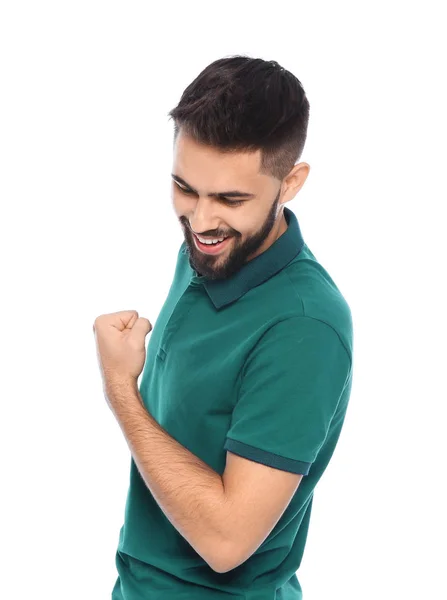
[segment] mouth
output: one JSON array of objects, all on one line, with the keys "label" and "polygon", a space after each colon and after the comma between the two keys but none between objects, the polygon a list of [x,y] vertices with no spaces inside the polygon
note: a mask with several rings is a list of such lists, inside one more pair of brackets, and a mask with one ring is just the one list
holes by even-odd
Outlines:
[{"label": "mouth", "polygon": [[228,244],[231,239],[231,236],[229,236],[221,242],[214,244],[204,244],[200,242],[195,234],[193,234],[195,244],[198,249],[202,252],[206,254],[215,255],[213,254],[218,254],[224,250]]}]

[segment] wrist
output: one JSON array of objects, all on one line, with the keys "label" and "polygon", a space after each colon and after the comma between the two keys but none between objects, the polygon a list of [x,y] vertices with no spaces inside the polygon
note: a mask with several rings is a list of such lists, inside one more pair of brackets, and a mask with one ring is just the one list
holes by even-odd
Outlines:
[{"label": "wrist", "polygon": [[137,379],[131,376],[126,377],[119,375],[108,375],[105,379],[105,388],[108,394],[124,393],[132,391],[138,393],[138,388]]}]

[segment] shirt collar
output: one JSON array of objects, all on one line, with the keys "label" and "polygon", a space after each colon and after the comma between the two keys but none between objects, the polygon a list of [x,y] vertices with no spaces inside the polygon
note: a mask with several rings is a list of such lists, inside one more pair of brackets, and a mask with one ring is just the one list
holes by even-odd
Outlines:
[{"label": "shirt collar", "polygon": [[191,282],[204,284],[203,285],[214,305],[218,309],[237,300],[251,289],[263,283],[280,271],[294,258],[301,252],[304,242],[296,215],[289,207],[284,207],[284,215],[289,228],[265,251],[247,263],[238,271],[229,278],[221,280],[209,280],[204,275],[199,276],[191,264],[189,256],[189,250],[185,242],[182,252],[188,255],[191,272]]}]

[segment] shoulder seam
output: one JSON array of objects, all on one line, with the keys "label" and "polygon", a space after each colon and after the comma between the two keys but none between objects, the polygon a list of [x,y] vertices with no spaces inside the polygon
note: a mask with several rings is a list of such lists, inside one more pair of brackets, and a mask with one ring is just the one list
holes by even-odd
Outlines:
[{"label": "shoulder seam", "polygon": [[348,359],[350,363],[350,368],[352,368],[352,359],[349,352],[346,347],[338,332],[336,330],[331,324],[321,319],[320,319],[306,315],[295,315],[297,316],[288,317],[291,319],[298,318],[302,319],[303,318],[309,319],[323,323],[331,329],[332,329],[337,336],[339,340],[347,355]]},{"label": "shoulder seam", "polygon": [[352,369],[352,359],[349,352],[346,347],[337,331],[336,331],[332,325],[323,320],[313,317],[306,315],[292,315],[279,320],[272,324],[262,335],[250,351],[245,360],[242,368],[242,372],[244,371],[246,362],[251,354],[261,341],[266,334],[276,325],[281,322],[293,319],[309,319],[320,322],[324,324],[332,330],[337,336],[339,340],[341,345],[345,351],[349,361],[350,365],[350,372]]},{"label": "shoulder seam", "polygon": [[347,349],[340,336],[333,326],[326,322],[326,321],[305,315],[292,315],[279,320],[274,323],[263,333],[259,339],[250,350],[244,360],[239,373],[240,377],[244,377],[244,375],[247,363],[251,355],[264,337],[273,327],[279,323],[293,319],[311,319],[315,321],[319,321],[331,329],[335,333],[339,340],[341,345],[345,352],[349,362],[349,372],[347,377],[347,381],[352,375],[352,359]]},{"label": "shoulder seam", "polygon": [[305,312],[304,303],[302,298],[297,292],[294,285],[293,286],[293,282],[291,279],[290,275],[287,270],[288,269],[283,270],[283,271],[289,280],[291,286],[293,291],[299,300],[300,301],[303,312],[304,314]]},{"label": "shoulder seam", "polygon": [[337,332],[332,325],[327,322],[317,318],[309,316],[305,314],[305,308],[304,303],[302,297],[298,294],[287,270],[283,271],[288,278],[291,285],[293,291],[299,300],[304,314],[302,315],[297,315],[293,317],[287,317],[290,318],[307,318],[315,320],[324,323],[334,331],[338,337],[348,357],[350,364],[350,369],[352,369],[352,358],[348,350]]}]

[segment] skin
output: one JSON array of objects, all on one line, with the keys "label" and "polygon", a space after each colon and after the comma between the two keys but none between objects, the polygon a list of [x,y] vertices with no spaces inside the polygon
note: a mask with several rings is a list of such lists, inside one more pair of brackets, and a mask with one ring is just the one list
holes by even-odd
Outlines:
[{"label": "skin", "polygon": [[[189,251],[191,263],[199,274],[213,280],[226,279],[241,269],[243,265],[269,248],[288,229],[284,214],[284,204],[294,198],[303,185],[310,170],[310,165],[304,162],[296,164],[282,181],[274,177],[260,172],[261,150],[249,153],[225,154],[215,148],[200,144],[180,131],[174,145],[172,175],[181,177],[196,192],[184,193],[188,188],[173,179],[171,196],[174,209],[182,228]],[[230,239],[220,253],[213,255],[202,253],[195,244],[193,232],[209,239],[230,235]],[[256,194],[253,199],[229,198],[230,202],[243,201],[239,207],[216,197],[208,197],[209,193],[221,193],[230,190],[236,190]]]}]

